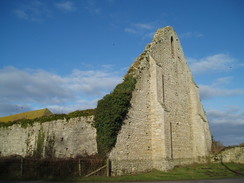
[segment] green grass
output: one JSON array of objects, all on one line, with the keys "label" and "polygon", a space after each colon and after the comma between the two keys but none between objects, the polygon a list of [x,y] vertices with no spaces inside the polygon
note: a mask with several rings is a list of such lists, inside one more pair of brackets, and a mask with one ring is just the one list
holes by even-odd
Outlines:
[{"label": "green grass", "polygon": [[49,116],[53,114],[53,113],[46,108],[44,109],[43,109],[32,111],[21,113],[13,115],[2,117],[0,117],[0,121],[4,123],[7,123],[11,121],[15,121],[21,119],[34,119],[44,116]]},{"label": "green grass", "polygon": [[201,165],[197,164],[174,168],[173,170],[167,172],[163,172],[156,170],[151,171],[151,172],[134,175],[123,176],[111,177],[100,176],[96,177],[88,177],[76,178],[72,181],[128,181],[150,181],[171,180],[193,180],[208,179],[227,178],[231,178],[244,177],[244,164],[239,164],[231,163],[223,164],[225,165],[215,163],[217,164],[209,164]]},{"label": "green grass", "polygon": [[[110,177],[102,176],[80,177],[68,177],[64,178],[58,177],[50,177],[42,178],[41,180],[51,181],[74,182],[112,182],[135,181],[152,181],[175,180],[198,180],[209,179],[232,178],[237,178],[244,177],[244,164],[228,163],[224,164],[218,163],[212,163],[210,164],[196,164],[174,168],[174,169],[167,172],[157,171],[159,170],[153,170],[149,172],[132,175],[120,176]],[[10,177],[12,176],[6,178],[9,180],[32,180],[27,178],[16,176],[18,177]],[[1,179],[4,177],[0,177],[0,181]],[[34,181],[38,179],[33,179]]]}]

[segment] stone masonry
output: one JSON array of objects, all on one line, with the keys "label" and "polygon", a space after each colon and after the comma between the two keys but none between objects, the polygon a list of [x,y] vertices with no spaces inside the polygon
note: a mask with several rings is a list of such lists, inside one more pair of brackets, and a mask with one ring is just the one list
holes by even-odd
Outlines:
[{"label": "stone masonry", "polygon": [[244,146],[240,146],[242,147],[230,147],[223,150],[217,154],[211,156],[211,160],[212,162],[216,162],[229,163],[229,162],[236,163],[244,164]]},{"label": "stone masonry", "polygon": [[94,116],[88,116],[86,117],[82,117],[72,118],[68,120],[64,119],[62,120],[58,120],[42,123],[35,122],[33,126],[29,126],[26,128],[21,127],[21,125],[17,124],[7,127],[0,127],[0,156],[11,156],[15,155],[25,157],[30,157],[38,155],[39,158],[73,158],[77,156],[81,156],[92,155],[97,153],[96,130],[92,125]]},{"label": "stone masonry", "polygon": [[207,118],[199,97],[199,89],[194,80],[183,52],[178,36],[171,26],[158,30],[154,37],[152,42],[148,44],[144,52],[131,67],[130,71],[137,79],[137,83],[132,98],[130,108],[121,130],[118,135],[116,145],[112,150],[109,156],[111,161],[112,175],[119,175],[128,174],[155,169],[164,171],[172,168],[176,165],[204,161],[205,157],[209,155],[211,147],[211,135]]}]

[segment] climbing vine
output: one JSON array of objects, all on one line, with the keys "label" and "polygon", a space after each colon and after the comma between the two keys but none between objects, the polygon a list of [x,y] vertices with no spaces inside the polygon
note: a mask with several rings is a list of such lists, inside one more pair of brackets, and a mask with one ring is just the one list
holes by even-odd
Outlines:
[{"label": "climbing vine", "polygon": [[105,156],[112,148],[116,144],[117,135],[120,130],[127,113],[130,106],[130,101],[132,97],[132,93],[135,87],[136,79],[131,76],[127,76],[121,84],[117,85],[113,92],[103,97],[103,99],[99,100],[96,110],[95,116],[95,120],[94,124],[97,131],[97,142],[98,152],[101,156]]},{"label": "climbing vine", "polygon": [[35,151],[34,152],[34,157],[37,158],[41,158],[43,153],[44,143],[45,139],[45,135],[43,131],[43,128],[41,128],[38,134],[38,137]]}]

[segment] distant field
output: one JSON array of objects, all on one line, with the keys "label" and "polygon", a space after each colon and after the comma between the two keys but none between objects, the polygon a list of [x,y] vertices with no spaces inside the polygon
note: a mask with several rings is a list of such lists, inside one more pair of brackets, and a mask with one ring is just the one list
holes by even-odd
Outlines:
[{"label": "distant field", "polygon": [[0,117],[0,122],[6,122],[4,123],[14,121],[22,119],[33,119],[45,116],[48,116],[54,114],[46,108],[44,109],[43,109],[32,111],[21,113],[13,115],[2,117]]},{"label": "distant field", "polygon": [[74,181],[144,181],[142,180],[149,181],[170,180],[184,180],[205,179],[230,178],[239,177],[244,177],[244,164],[226,163],[228,164],[219,164],[215,163],[217,164],[212,164],[200,165],[196,164],[188,166],[182,167],[177,167],[172,170],[167,172],[163,172],[155,170],[152,171],[147,173],[143,173],[135,175],[126,176],[112,177],[97,177],[79,178],[75,178]]}]

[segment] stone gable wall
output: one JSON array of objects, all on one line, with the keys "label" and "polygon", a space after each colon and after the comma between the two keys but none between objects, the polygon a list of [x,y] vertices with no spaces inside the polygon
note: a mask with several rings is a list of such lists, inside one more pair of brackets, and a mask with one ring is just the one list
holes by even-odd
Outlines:
[{"label": "stone gable wall", "polygon": [[135,91],[133,93],[131,102],[132,106],[117,138],[117,142],[115,147],[111,152],[109,157],[111,161],[113,175],[119,175],[149,170],[151,169],[166,170],[170,169],[179,164],[187,164],[200,161],[209,154],[211,145],[211,135],[209,129],[208,122],[200,100],[198,88],[193,79],[193,77],[186,60],[178,37],[172,27],[167,27],[157,31],[152,42],[147,45],[146,49],[136,62],[137,68],[133,63],[134,71],[134,75],[138,77]]},{"label": "stone gable wall", "polygon": [[112,150],[109,157],[111,161],[111,165],[113,170],[113,175],[118,175],[127,174],[133,172],[144,171],[153,167],[151,153],[152,155],[152,146],[151,141],[152,135],[149,118],[150,118],[150,111],[147,109],[150,109],[149,90],[150,86],[149,79],[150,78],[148,70],[149,66],[147,59],[144,56],[140,63],[140,69],[136,71],[139,75],[134,92],[132,93],[131,108],[130,108],[121,130],[119,134],[118,134],[116,146]]},{"label": "stone gable wall", "polygon": [[68,120],[59,120],[42,123],[35,123],[31,126],[24,128],[19,125],[13,125],[8,127],[4,127],[0,128],[0,156],[7,156],[16,155],[24,157],[39,156],[39,157],[50,158],[56,157],[57,158],[73,158],[79,155],[91,155],[97,153],[96,134],[96,129],[92,125],[93,120],[94,116],[90,116],[86,117],[82,117],[72,118]]}]

